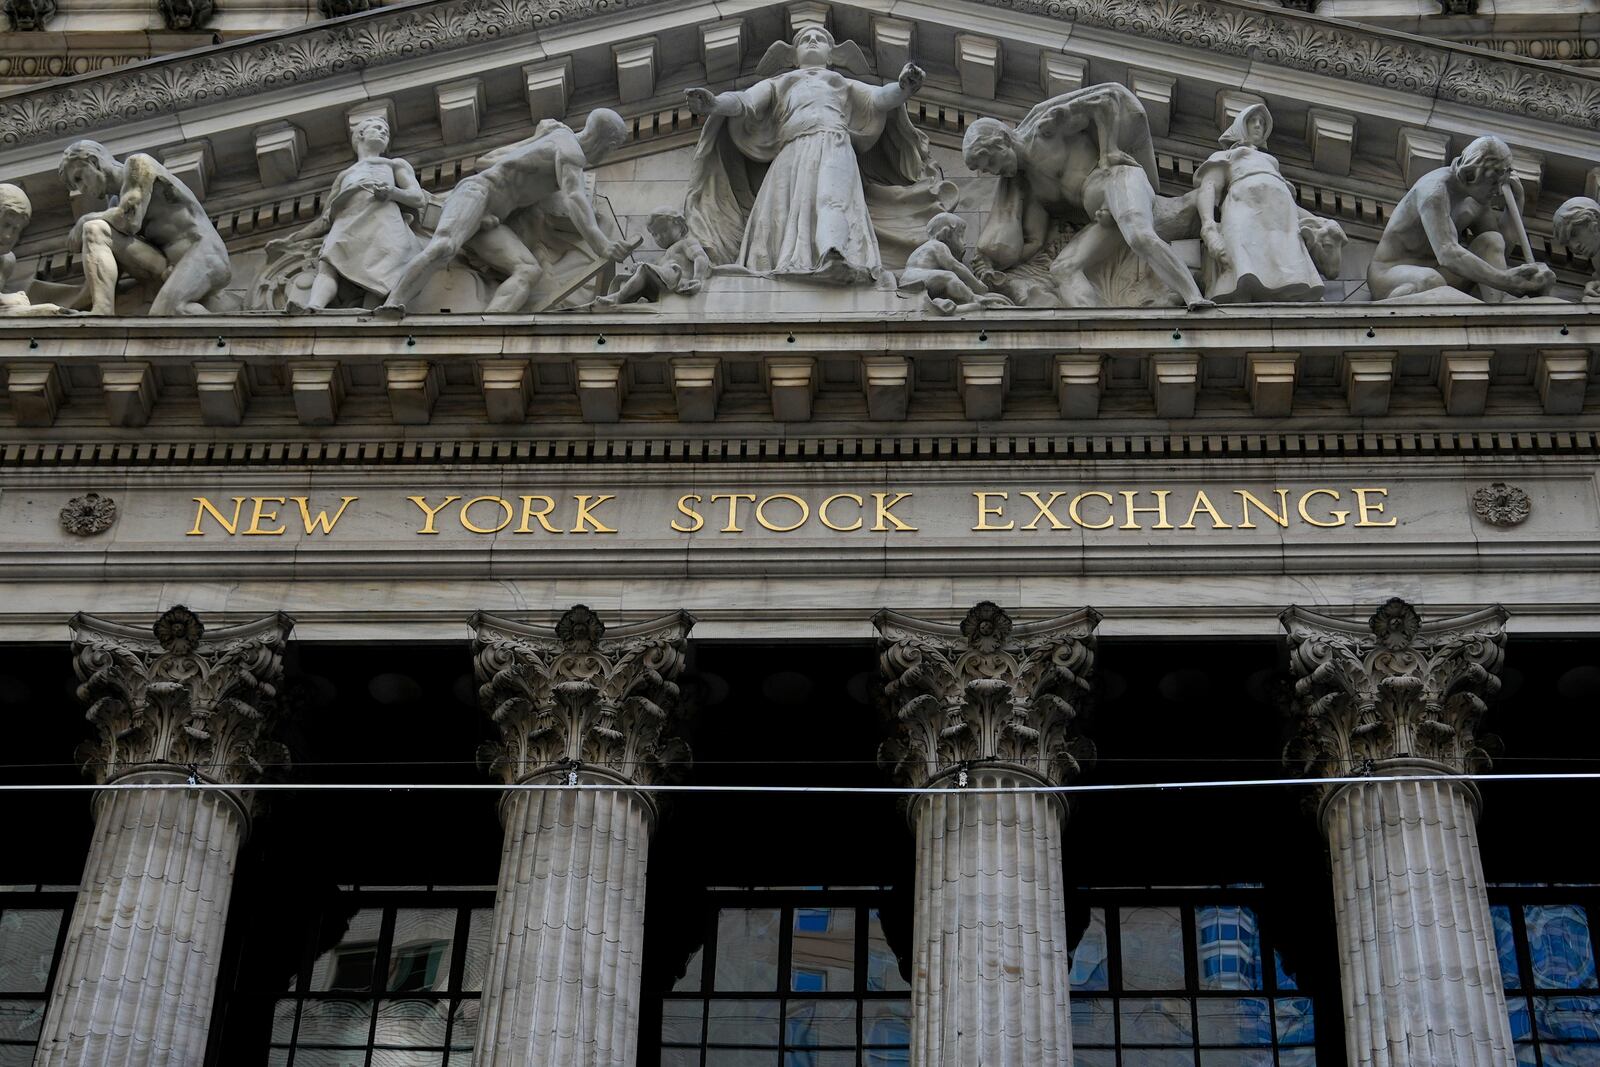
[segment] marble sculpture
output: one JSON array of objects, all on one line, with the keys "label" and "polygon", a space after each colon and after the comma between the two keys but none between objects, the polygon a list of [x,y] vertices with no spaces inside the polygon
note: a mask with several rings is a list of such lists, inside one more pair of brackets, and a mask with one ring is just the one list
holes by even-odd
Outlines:
[{"label": "marble sculpture", "polygon": [[1555,243],[1566,246],[1573,255],[1590,261],[1594,276],[1585,285],[1582,298],[1584,302],[1600,302],[1600,202],[1588,197],[1575,197],[1564,202],[1553,217]]},{"label": "marble sculpture", "polygon": [[421,251],[422,244],[410,224],[429,202],[407,161],[385,157],[391,136],[387,122],[378,116],[361,120],[351,131],[351,144],[358,161],[335,177],[320,217],[287,239],[268,243],[268,255],[303,255],[315,262],[315,276],[303,305],[290,298],[287,311],[321,310],[333,305],[343,282],[382,297],[394,288],[407,264]]},{"label": "marble sculpture", "polygon": [[[505,277],[485,310],[490,313],[541,310],[572,290],[544,293],[539,307],[529,307],[547,273],[524,228],[513,217],[533,210],[541,216],[529,223],[535,229],[552,214],[574,226],[595,257],[595,265],[608,265],[625,259],[635,247],[600,227],[582,173],[628,140],[628,127],[616,112],[602,108],[591,112],[583,130],[576,134],[558,120],[541,121],[531,138],[485,153],[478,161],[484,168],[461,180],[447,196],[432,239],[403,269],[379,315],[403,316],[406,304],[418,295],[432,275],[463,251]],[[589,271],[578,280],[585,281],[595,272]]]},{"label": "marble sculpture", "polygon": [[5,287],[12,282],[17,263],[14,247],[32,218],[32,205],[24,191],[16,185],[0,184],[0,317],[32,315],[51,315],[67,313],[67,309],[51,303],[33,303],[25,291],[5,291]]},{"label": "marble sculpture", "polygon": [[985,307],[1011,305],[1010,298],[994,292],[964,264],[966,223],[961,216],[951,213],[942,213],[930,220],[927,229],[928,239],[907,257],[906,268],[899,274],[899,286],[902,291],[923,292],[933,310],[942,314],[979,310]]},{"label": "marble sculpture", "polygon": [[1220,303],[1295,301],[1321,301],[1324,292],[1323,277],[1337,277],[1345,235],[1336,222],[1320,219],[1298,206],[1291,185],[1282,176],[1276,159],[1265,150],[1274,123],[1269,109],[1262,103],[1245,107],[1219,139],[1225,149],[1212,154],[1195,172],[1196,203],[1201,235],[1207,254],[1204,276],[1205,296]]},{"label": "marble sculpture", "polygon": [[[336,177],[315,222],[270,243],[253,280],[253,307],[301,312],[375,305],[379,317],[400,317],[407,308],[523,313],[698,297],[732,275],[776,279],[772,294],[808,285],[872,287],[924,295],[923,308],[944,315],[1001,307],[1063,308],[1317,301],[1339,271],[1347,238],[1340,224],[1305,210],[1268,147],[1274,119],[1266,104],[1247,105],[1232,121],[1183,196],[1161,196],[1150,122],[1140,99],[1119,83],[1092,85],[1043,101],[1014,126],[987,116],[968,124],[961,155],[970,172],[997,178],[971,257],[956,195],[905,108],[925,79],[913,62],[881,86],[860,79],[872,70],[860,48],[813,24],[768,48],[748,89],[685,91],[690,110],[707,117],[692,156],[683,204],[657,208],[646,224],[662,253],[619,279],[615,268],[640,245],[597,209],[583,173],[629,140],[629,127],[615,111],[595,109],[577,134],[558,119],[544,119],[525,140],[487,151],[443,199],[425,192],[408,161],[388,155],[391,130],[383,118],[363,118],[350,132],[356,160]],[[77,219],[67,243],[82,252],[86,283],[66,304],[114,315],[119,291],[141,288],[152,316],[218,311],[232,273],[227,248],[190,187],[148,154],[119,161],[101,144],[85,139],[65,149],[58,170],[71,197],[107,203]],[[1543,296],[1556,284],[1555,271],[1534,259],[1523,219],[1524,195],[1505,142],[1490,135],[1473,140],[1453,162],[1418,179],[1392,212],[1366,272],[1372,301],[1490,301]],[[1556,241],[1597,264],[1581,298],[1600,302],[1600,203],[1581,196],[1565,202],[1554,218]],[[16,270],[14,245],[32,215],[28,197],[16,186],[0,186],[0,290]],[[61,307],[0,291],[0,315],[58,313]],[[1508,265],[1509,247],[1521,247],[1523,263]],[[32,284],[35,298],[62,286]]]},{"label": "marble sculpture", "polygon": [[675,208],[665,207],[654,210],[646,227],[663,252],[661,260],[644,263],[632,274],[622,280],[611,293],[597,297],[596,302],[600,307],[639,301],[659,302],[667,294],[692,295],[700,290],[711,273],[711,263],[701,242],[690,234],[684,214]]},{"label": "marble sculpture", "polygon": [[708,117],[695,152],[685,211],[690,229],[718,265],[732,265],[753,273],[844,285],[868,285],[882,282],[885,244],[902,255],[920,242],[928,218],[949,206],[950,189],[942,184],[929,156],[926,138],[912,126],[904,104],[924,83],[922,68],[906,63],[896,80],[877,87],[845,76],[831,68],[865,73],[866,60],[854,42],[836,43],[825,27],[811,26],[796,33],[792,44],[774,43],[756,70],[764,79],[747,89],[716,94],[702,87],[685,91],[690,109]]},{"label": "marble sculpture", "polygon": [[65,148],[58,170],[70,197],[105,202],[114,194],[116,204],[79,216],[68,236],[68,248],[82,248],[86,284],[78,302],[88,304],[91,315],[114,315],[119,274],[125,269],[136,278],[160,285],[148,310],[151,316],[204,314],[231,279],[232,269],[226,245],[191,189],[151,156],[137,152],[120,163],[102,144],[84,139]]},{"label": "marble sculpture", "polygon": [[[1510,148],[1498,137],[1488,136],[1473,140],[1451,164],[1423,175],[1400,201],[1387,223],[1366,275],[1373,299],[1470,300],[1475,296],[1487,302],[1499,302],[1510,296],[1533,296],[1546,293],[1557,280],[1551,267],[1534,261],[1521,216],[1524,192],[1514,173]],[[1522,245],[1526,261],[1513,268],[1507,266],[1506,249],[1512,242]]]}]

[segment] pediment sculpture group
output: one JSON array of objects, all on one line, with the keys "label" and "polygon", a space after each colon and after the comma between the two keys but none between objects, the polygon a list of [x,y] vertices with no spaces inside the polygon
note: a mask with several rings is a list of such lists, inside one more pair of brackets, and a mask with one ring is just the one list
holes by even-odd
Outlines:
[{"label": "pediment sculpture group", "polygon": [[[692,301],[703,292],[755,278],[780,294],[789,287],[860,287],[901,294],[929,313],[965,313],[996,307],[1067,308],[1319,301],[1340,267],[1346,237],[1339,224],[1305,210],[1268,147],[1274,119],[1263,103],[1239,111],[1183,196],[1161,195],[1148,117],[1139,99],[1118,83],[1093,85],[1045,100],[1015,125],[980,117],[966,129],[961,154],[970,171],[997,178],[981,230],[970,250],[954,184],[945,180],[904,106],[923,85],[923,71],[911,63],[884,85],[859,80],[870,69],[859,48],[814,25],[769,48],[750,88],[720,93],[690,88],[686,102],[704,120],[683,203],[655,210],[646,225],[659,250],[645,254],[595,202],[584,174],[629,140],[629,127],[614,110],[596,109],[580,132],[547,119],[527,139],[490,151],[442,199],[425,192],[408,162],[387,155],[391,130],[381,118],[365,118],[350,131],[356,161],[337,176],[315,222],[271,243],[247,308],[306,313],[332,308],[370,308],[379,318],[442,310],[517,313]],[[98,208],[80,214],[67,239],[84,266],[82,287],[36,285],[0,294],[0,314],[117,313],[119,300],[158,316],[224,311],[233,272],[227,247],[193,191],[160,162],[142,152],[119,161],[97,141],[79,141],[65,149],[58,171],[72,198]],[[1493,303],[1548,295],[1557,276],[1534,258],[1523,220],[1524,199],[1506,143],[1490,135],[1473,140],[1454,161],[1419,178],[1390,216],[1366,274],[1371,300]],[[1597,266],[1583,299],[1600,301],[1600,202],[1580,196],[1564,203],[1554,217],[1555,240]],[[32,213],[17,186],[0,185],[0,291],[16,269],[15,245]]]}]

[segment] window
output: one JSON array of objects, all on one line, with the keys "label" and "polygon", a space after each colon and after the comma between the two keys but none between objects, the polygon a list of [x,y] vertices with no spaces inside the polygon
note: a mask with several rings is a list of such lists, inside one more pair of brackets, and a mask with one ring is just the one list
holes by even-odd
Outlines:
[{"label": "window", "polygon": [[883,933],[879,909],[887,894],[860,890],[755,891],[712,893],[713,906],[701,917],[706,941],[691,957],[686,973],[661,1000],[661,1067],[899,1067],[909,1060],[909,988]]},{"label": "window", "polygon": [[1494,887],[1491,891],[1491,911],[1501,971],[1518,1063],[1527,1067],[1595,1067],[1600,1064],[1600,981],[1597,977],[1595,923],[1600,920],[1600,886],[1552,887]]},{"label": "window", "polygon": [[1225,893],[1212,900],[1159,894],[1090,894],[1090,922],[1073,955],[1071,977],[1074,1055],[1077,1067],[1311,1067],[1316,1063],[1313,1002],[1309,993],[1287,972],[1263,935],[1255,907],[1238,895]]},{"label": "window", "polygon": [[340,893],[337,906],[327,910],[308,944],[292,990],[274,999],[269,1064],[273,1067],[465,1067],[470,1060],[479,1018],[479,1003],[488,961],[493,894],[484,892],[373,891]]},{"label": "window", "polygon": [[62,950],[76,891],[67,887],[43,886],[0,886],[0,1067],[29,1067],[41,1034],[49,994]]}]

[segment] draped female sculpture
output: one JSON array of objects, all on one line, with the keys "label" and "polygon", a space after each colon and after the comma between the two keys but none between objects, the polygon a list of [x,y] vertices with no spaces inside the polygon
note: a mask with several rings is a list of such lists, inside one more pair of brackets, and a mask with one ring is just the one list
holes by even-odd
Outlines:
[{"label": "draped female sculpture", "polygon": [[883,244],[891,245],[891,259],[900,259],[921,241],[927,220],[944,209],[953,189],[940,180],[930,160],[926,139],[912,127],[903,105],[921,86],[925,74],[908,63],[894,82],[875,87],[846,77],[829,68],[865,69],[865,60],[854,43],[837,44],[826,29],[815,25],[798,31],[792,45],[774,44],[757,69],[765,78],[747,90],[714,94],[703,88],[685,92],[690,106],[697,114],[710,115],[697,146],[685,211],[691,233],[701,241],[715,264],[733,264],[752,272],[842,284],[871,284],[879,278],[885,261]]}]

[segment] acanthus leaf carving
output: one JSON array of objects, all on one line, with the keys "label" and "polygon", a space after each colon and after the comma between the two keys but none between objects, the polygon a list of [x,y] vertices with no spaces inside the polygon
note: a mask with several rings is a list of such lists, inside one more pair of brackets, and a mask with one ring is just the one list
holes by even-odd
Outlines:
[{"label": "acanthus leaf carving", "polygon": [[479,748],[479,758],[486,771],[512,784],[538,775],[591,768],[643,785],[681,777],[690,762],[690,748],[674,731],[680,716],[677,678],[684,665],[692,618],[682,611],[646,623],[607,628],[592,609],[579,604],[565,612],[554,628],[543,628],[481,614],[474,618],[474,662],[480,702],[501,736]]},{"label": "acanthus leaf carving", "polygon": [[884,703],[890,719],[890,735],[880,746],[879,763],[901,783],[918,788],[947,778],[974,764],[1001,763],[1020,767],[1048,783],[1066,784],[1094,762],[1096,748],[1081,728],[1080,716],[1090,695],[1097,613],[1087,608],[1043,622],[1018,625],[998,605],[985,601],[973,607],[959,627],[884,611],[877,616]]},{"label": "acanthus leaf carving", "polygon": [[1281,618],[1288,638],[1290,666],[1295,679],[1293,702],[1295,733],[1284,750],[1285,764],[1307,775],[1326,777],[1370,773],[1376,764],[1393,759],[1423,759],[1444,765],[1462,774],[1487,769],[1499,740],[1478,731],[1489,702],[1499,690],[1507,614],[1497,606],[1427,625],[1406,601],[1392,597],[1364,625],[1291,607]]},{"label": "acanthus leaf carving", "polygon": [[71,619],[75,670],[80,680],[77,696],[89,706],[86,715],[97,735],[79,751],[87,769],[102,783],[136,771],[158,768],[182,769],[201,779],[227,784],[249,783],[287,764],[287,750],[272,737],[285,643],[294,623],[280,612],[248,623],[208,631],[196,615],[182,605],[165,612],[149,631],[80,614]]}]

